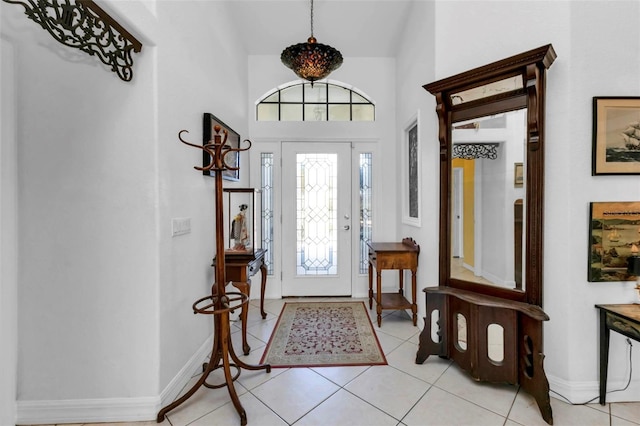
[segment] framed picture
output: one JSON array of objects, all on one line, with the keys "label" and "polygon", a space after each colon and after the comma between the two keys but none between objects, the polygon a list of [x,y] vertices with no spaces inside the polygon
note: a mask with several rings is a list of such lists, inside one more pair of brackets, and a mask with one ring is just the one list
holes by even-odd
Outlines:
[{"label": "framed picture", "polygon": [[514,163],[514,186],[515,188],[519,188],[523,187],[524,179],[524,169],[522,161],[517,163]]},{"label": "framed picture", "polygon": [[588,281],[595,282],[627,281],[631,278],[627,271],[630,258],[638,255],[637,251],[640,244],[640,202],[591,202],[590,209],[589,236],[590,240]]},{"label": "framed picture", "polygon": [[640,97],[593,97],[593,150],[592,175],[633,174],[640,174]]},{"label": "framed picture", "polygon": [[[213,140],[215,135],[214,126],[217,124],[228,131],[227,145],[229,145],[233,148],[240,148],[240,135],[212,114],[208,113],[204,113],[203,122],[203,146]],[[240,152],[232,152],[225,156],[224,161],[225,159],[226,164],[232,167],[239,167],[240,161]],[[227,180],[238,181],[240,180],[240,171],[239,170],[224,170],[222,173],[222,178]],[[210,155],[205,151],[203,151],[203,167],[207,167],[211,161]],[[208,170],[204,170],[202,175],[213,176],[213,172]],[[220,136],[224,137],[222,131]]]},{"label": "framed picture", "polygon": [[404,180],[403,222],[415,226],[421,226],[420,187],[420,153],[418,112],[405,126],[403,135],[404,145],[404,162],[405,166],[403,171],[405,182]]}]

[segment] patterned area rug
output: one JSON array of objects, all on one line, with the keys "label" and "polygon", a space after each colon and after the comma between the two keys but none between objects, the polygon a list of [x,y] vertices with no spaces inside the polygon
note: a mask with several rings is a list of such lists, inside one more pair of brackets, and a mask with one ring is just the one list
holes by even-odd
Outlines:
[{"label": "patterned area rug", "polygon": [[285,304],[260,363],[269,363],[273,368],[339,366],[386,365],[387,361],[381,348],[365,306],[364,302],[294,302]]}]

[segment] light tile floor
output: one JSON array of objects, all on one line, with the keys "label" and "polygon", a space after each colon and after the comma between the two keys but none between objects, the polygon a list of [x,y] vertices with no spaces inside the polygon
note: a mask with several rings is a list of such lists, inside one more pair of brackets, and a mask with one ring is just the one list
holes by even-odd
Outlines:
[{"label": "light tile floor", "polygon": [[[431,356],[423,365],[415,365],[419,329],[413,326],[408,315],[401,311],[385,311],[381,328],[374,326],[388,362],[388,366],[272,369],[271,373],[243,370],[235,385],[248,418],[248,426],[298,426],[387,425],[391,426],[448,425],[545,426],[533,397],[513,386],[477,383],[450,361]],[[168,414],[163,426],[239,425],[240,421],[226,388],[210,389],[202,387],[186,402]],[[626,403],[571,405],[551,396],[555,426],[592,425],[627,426],[640,425],[640,403]],[[266,320],[260,318],[258,302],[252,300],[247,323],[251,353],[242,359],[251,365],[259,362],[284,303],[293,299],[265,301]],[[241,348],[238,322],[233,324],[234,348]],[[155,422],[116,423],[120,426],[153,426]],[[199,376],[195,376],[185,389],[189,389]]]}]

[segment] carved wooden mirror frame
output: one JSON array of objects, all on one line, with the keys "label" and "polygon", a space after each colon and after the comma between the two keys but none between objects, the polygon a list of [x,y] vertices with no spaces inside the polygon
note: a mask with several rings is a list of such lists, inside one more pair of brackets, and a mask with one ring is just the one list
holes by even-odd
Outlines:
[{"label": "carved wooden mirror frame", "polygon": [[[543,272],[544,128],[545,102],[545,73],[557,56],[550,44],[423,86],[436,97],[436,110],[439,122],[440,172],[439,287],[425,287],[427,303],[425,326],[420,336],[420,347],[415,361],[422,364],[430,354],[452,359],[477,380],[518,384],[535,397],[543,417],[551,425],[552,415],[549,399],[549,387],[543,367],[542,334],[542,322],[549,319],[542,309]],[[524,217],[526,226],[524,244],[525,290],[482,284],[451,277],[452,152],[453,148],[452,131],[454,123],[526,108],[526,176],[525,181],[526,193]],[[522,79],[521,84],[510,90],[460,103],[457,94],[513,78]],[[497,363],[487,357],[487,327],[495,323],[504,329],[504,359]],[[457,344],[455,337],[459,326],[460,315],[464,316],[467,336],[464,349]]]}]

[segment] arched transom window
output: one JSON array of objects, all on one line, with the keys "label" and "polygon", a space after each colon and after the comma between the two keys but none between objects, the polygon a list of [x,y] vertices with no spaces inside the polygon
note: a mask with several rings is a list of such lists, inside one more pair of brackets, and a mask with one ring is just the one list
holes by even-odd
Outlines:
[{"label": "arched transom window", "polygon": [[375,121],[375,105],[367,96],[353,88],[333,82],[315,82],[312,87],[311,83],[297,81],[279,87],[267,93],[256,105],[256,121]]}]

